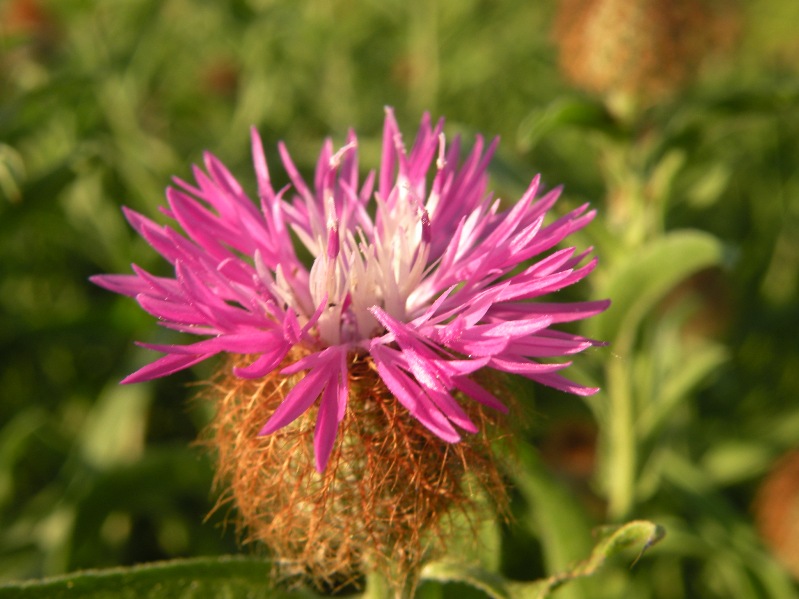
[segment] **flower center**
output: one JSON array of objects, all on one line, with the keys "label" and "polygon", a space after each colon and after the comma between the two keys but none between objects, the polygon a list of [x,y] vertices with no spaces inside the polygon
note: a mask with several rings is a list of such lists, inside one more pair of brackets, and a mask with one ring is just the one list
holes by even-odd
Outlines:
[{"label": "flower center", "polygon": [[339,227],[340,221],[332,201],[326,203],[327,235],[327,251],[319,253],[311,269],[309,282],[312,300],[316,306],[326,299],[327,305],[318,322],[319,338],[327,345],[365,341],[379,333],[383,329],[368,309],[378,305],[395,319],[408,321],[407,298],[424,277],[429,253],[429,219],[421,198],[417,197],[408,181],[401,178],[388,199],[376,196],[377,210],[374,229],[369,234],[359,227],[350,230]]}]

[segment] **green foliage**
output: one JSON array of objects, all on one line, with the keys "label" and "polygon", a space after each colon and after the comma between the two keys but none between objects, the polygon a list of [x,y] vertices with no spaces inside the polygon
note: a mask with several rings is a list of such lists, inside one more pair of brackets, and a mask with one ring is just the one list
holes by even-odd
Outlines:
[{"label": "green foliage", "polygon": [[641,321],[679,283],[700,270],[720,265],[723,249],[718,239],[710,235],[697,231],[673,231],[647,244],[637,253],[622,257],[608,278],[600,287],[600,295],[612,298],[613,306],[588,323],[589,334],[599,339],[629,339],[639,329]]},{"label": "green foliage", "polygon": [[[271,565],[266,561],[249,558],[223,556],[221,557],[171,561],[131,567],[81,572],[42,581],[0,585],[0,599],[35,599],[41,597],[58,599],[79,596],[86,599],[121,598],[153,598],[168,597],[178,599],[198,597],[277,597],[283,599],[312,599],[318,595],[306,590],[285,591],[269,584]],[[511,583],[488,571],[446,562],[432,562],[425,567],[421,575],[422,584],[433,582],[443,584],[457,582],[481,591],[493,599],[542,599],[549,596],[551,591],[575,579],[593,575],[607,559],[630,545],[639,546],[641,554],[663,536],[663,530],[651,523],[638,521],[610,530],[603,531],[602,539],[594,548],[589,558],[570,569],[539,582],[525,583]],[[430,594],[430,588],[421,592]]]},{"label": "green foliage", "polygon": [[[0,1],[0,567],[1,597],[132,596],[307,596],[311,593],[274,590],[264,560],[222,557],[237,550],[235,534],[214,507],[211,460],[193,443],[207,422],[206,407],[189,402],[208,369],[128,389],[116,382],[152,357],[131,341],[175,342],[133,303],[89,285],[90,274],[128,271],[131,261],[155,272],[165,267],[125,223],[119,208],[123,203],[156,218],[171,176],[187,177],[205,148],[219,155],[246,184],[254,179],[249,166],[248,127],[257,125],[274,162],[276,141],[284,138],[302,171],[311,171],[322,136],[341,141],[350,126],[358,130],[365,168],[377,164],[383,105],[394,105],[402,128],[410,133],[424,110],[448,117],[449,134],[479,131],[504,138],[492,172],[499,197],[510,199],[540,170],[547,185],[565,184],[560,211],[589,200],[599,216],[574,244],[595,246],[600,262],[585,288],[567,291],[563,299],[612,298],[613,307],[578,330],[610,344],[574,361],[580,377],[604,388],[587,402],[518,384],[533,413],[529,433],[505,467],[513,492],[508,522],[481,522],[477,550],[454,538],[452,556],[428,565],[417,596],[428,599],[547,596],[564,598],[799,597],[796,584],[762,544],[750,514],[753,497],[775,459],[799,440],[799,200],[799,90],[792,0],[771,0],[743,8],[741,50],[716,61],[695,84],[648,108],[617,117],[608,102],[568,89],[556,66],[550,3],[470,0],[332,0],[118,0],[104,4],[79,0]],[[662,526],[668,535],[640,559],[635,556],[659,537]],[[612,559],[624,542],[631,541],[635,551]],[[594,532],[610,522],[617,528],[597,540]]]},{"label": "green foliage", "polygon": [[266,561],[249,558],[223,556],[225,557],[174,560],[129,568],[116,568],[97,571],[89,571],[42,581],[0,586],[0,598],[7,599],[66,599],[77,596],[87,599],[152,599],[166,597],[173,599],[191,599],[205,597],[292,599],[311,599],[315,596],[307,591],[285,591],[271,588],[269,584],[271,565]]}]

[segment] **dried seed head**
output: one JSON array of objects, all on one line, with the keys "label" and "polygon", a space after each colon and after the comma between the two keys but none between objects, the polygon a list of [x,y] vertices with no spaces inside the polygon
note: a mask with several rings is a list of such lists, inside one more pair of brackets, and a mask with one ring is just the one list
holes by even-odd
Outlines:
[{"label": "dried seed head", "polygon": [[[218,459],[217,483],[222,492],[219,505],[229,504],[235,510],[236,520],[245,542],[262,542],[273,552],[282,577],[299,576],[321,585],[350,582],[366,571],[378,569],[396,585],[407,584],[424,557],[441,550],[455,513],[473,513],[485,491],[501,510],[505,503],[504,485],[491,454],[491,443],[498,438],[497,423],[489,419],[495,415],[474,402],[463,402],[482,433],[467,436],[461,443],[447,444],[419,423],[393,397],[375,371],[370,357],[352,356],[349,369],[350,396],[341,431],[327,467],[321,474],[315,469],[313,436],[316,414],[312,408],[295,423],[271,435],[258,436],[259,431],[301,375],[282,376],[276,371],[261,380],[244,380],[231,375],[229,366],[211,388],[217,411],[207,438]],[[291,362],[302,356],[289,356]]]},{"label": "dried seed head", "polygon": [[679,89],[689,81],[705,56],[717,46],[729,28],[728,9],[713,8],[707,0],[560,0],[555,27],[556,42],[559,48],[561,70],[574,84],[610,99],[622,95],[647,104]]},{"label": "dried seed head", "polygon": [[799,450],[794,450],[778,459],[772,470],[759,487],[754,506],[755,519],[761,536],[774,554],[786,567],[795,578],[799,579]]}]

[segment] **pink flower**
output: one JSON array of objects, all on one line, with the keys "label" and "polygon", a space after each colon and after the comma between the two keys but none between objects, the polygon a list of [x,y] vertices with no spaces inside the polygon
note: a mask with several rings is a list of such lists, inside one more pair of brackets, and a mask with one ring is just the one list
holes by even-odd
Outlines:
[{"label": "pink flower", "polygon": [[[260,430],[266,436],[286,426],[319,402],[314,441],[317,470],[324,470],[349,399],[348,364],[353,355],[367,356],[392,394],[418,421],[446,442],[459,442],[462,430],[474,434],[478,430],[453,395],[457,391],[490,408],[506,411],[504,404],[469,376],[484,367],[519,375],[567,392],[586,396],[598,390],[573,383],[558,373],[570,364],[546,359],[574,354],[599,342],[550,328],[559,323],[578,320],[602,312],[610,302],[551,303],[537,299],[580,281],[593,270],[597,260],[572,248],[551,251],[571,233],[585,226],[595,216],[585,205],[545,225],[545,215],[559,197],[559,188],[541,194],[537,176],[520,199],[507,211],[486,190],[486,170],[497,141],[485,148],[481,137],[461,165],[459,139],[447,146],[440,121],[434,128],[426,114],[412,149],[407,152],[392,111],[386,110],[380,171],[359,183],[356,135],[350,132],[346,145],[336,152],[328,139],[321,150],[312,188],[303,181],[284,146],[279,144],[283,164],[294,186],[274,191],[258,133],[252,130],[252,147],[260,204],[254,203],[214,155],[205,154],[205,172],[194,167],[195,185],[179,180],[167,192],[169,207],[162,210],[182,228],[186,236],[126,208],[124,212],[133,227],[174,266],[175,278],[157,277],[134,265],[134,275],[99,275],[91,279],[107,289],[136,298],[141,307],[167,327],[206,338],[187,345],[142,345],[167,354],[124,379],[126,383],[150,380],[179,371],[222,352],[256,356],[248,366],[233,369],[237,377],[260,378],[280,368],[280,374],[306,373]],[[292,233],[312,256],[310,269],[295,250]],[[289,351],[298,346],[303,350],[301,359],[289,364]]]}]

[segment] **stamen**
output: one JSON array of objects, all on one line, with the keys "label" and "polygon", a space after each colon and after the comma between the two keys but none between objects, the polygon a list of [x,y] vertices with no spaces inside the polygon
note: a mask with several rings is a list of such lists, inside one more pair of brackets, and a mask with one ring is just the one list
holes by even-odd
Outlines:
[{"label": "stamen", "polygon": [[357,148],[357,144],[355,141],[351,141],[338,150],[330,159],[329,164],[332,169],[336,169],[340,166],[343,156],[348,152]]},{"label": "stamen", "polygon": [[394,138],[395,147],[401,156],[405,156],[406,152],[401,133],[397,133]]},{"label": "stamen", "polygon": [[339,253],[340,249],[339,237],[337,228],[333,222],[333,226],[328,226],[327,255],[330,260],[336,259]]},{"label": "stamen", "polygon": [[327,246],[327,255],[331,260],[336,258],[339,254],[340,248],[338,230],[338,222],[333,194],[327,193],[325,199],[325,210],[327,218],[327,229],[328,233]]},{"label": "stamen", "polygon": [[422,242],[428,245],[431,241],[431,224],[428,212],[423,206],[420,206],[421,215],[422,233]]},{"label": "stamen", "polygon": [[445,135],[442,131],[439,136],[439,143],[438,156],[436,164],[438,170],[443,170],[446,166],[447,162],[445,157],[446,153],[446,140]]}]

